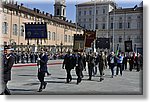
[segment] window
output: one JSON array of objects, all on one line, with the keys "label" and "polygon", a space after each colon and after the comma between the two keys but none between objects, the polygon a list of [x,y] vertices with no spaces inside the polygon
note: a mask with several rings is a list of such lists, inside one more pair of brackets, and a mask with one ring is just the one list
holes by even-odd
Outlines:
[{"label": "window", "polygon": [[69,34],[68,38],[68,42],[71,42],[71,38]]},{"label": "window", "polygon": [[81,11],[79,11],[79,16],[81,16]]},{"label": "window", "polygon": [[86,22],[86,19],[84,19],[84,22]]},{"label": "window", "polygon": [[52,40],[56,40],[56,36],[54,31],[52,34]]},{"label": "window", "polygon": [[91,24],[89,24],[89,29],[91,29]]},{"label": "window", "polygon": [[137,16],[138,19],[142,17],[138,16]]},{"label": "window", "polygon": [[102,21],[106,21],[106,20],[103,16]]},{"label": "window", "polygon": [[86,15],[86,11],[84,11],[84,15]]},{"label": "window", "polygon": [[141,27],[141,23],[139,22],[137,22],[137,29],[140,29]]},{"label": "window", "polygon": [[51,32],[49,30],[48,35],[48,39],[51,40]]},{"label": "window", "polygon": [[130,28],[130,22],[127,23],[127,28]]},{"label": "window", "polygon": [[98,29],[98,24],[96,24],[96,29]]},{"label": "window", "polygon": [[21,36],[24,36],[24,27],[25,26],[21,25]]},{"label": "window", "polygon": [[13,34],[16,35],[17,35],[17,24],[13,24]]},{"label": "window", "polygon": [[119,39],[119,43],[123,42],[122,41],[122,37],[120,35]]},{"label": "window", "polygon": [[54,35],[54,42],[56,39],[56,33],[54,31],[53,35],[54,33],[53,37]]},{"label": "window", "polygon": [[111,17],[111,20],[113,20],[113,17]]},{"label": "window", "polygon": [[65,9],[63,9],[63,15],[65,15]]},{"label": "window", "polygon": [[90,23],[91,22],[91,18],[89,18]]},{"label": "window", "polygon": [[102,24],[102,29],[105,29],[105,24]]},{"label": "window", "polygon": [[111,29],[113,29],[113,23],[111,23],[110,28]]},{"label": "window", "polygon": [[98,15],[98,10],[96,10],[96,15]]},{"label": "window", "polygon": [[122,29],[122,23],[119,23],[119,29]]},{"label": "window", "polygon": [[2,32],[3,34],[7,34],[8,32],[8,23],[7,22],[3,22],[2,27]]},{"label": "window", "polygon": [[128,20],[131,20],[131,17],[129,15]]},{"label": "window", "polygon": [[83,23],[83,27],[86,28],[86,25],[84,24]]},{"label": "window", "polygon": [[67,35],[64,35],[64,42],[67,42]]},{"label": "window", "polygon": [[107,13],[106,12],[104,8],[103,10],[103,14]]},{"label": "window", "polygon": [[96,23],[98,20],[98,18],[96,18]]},{"label": "window", "polygon": [[60,11],[61,10],[57,9],[57,15],[60,15]]},{"label": "window", "polygon": [[90,9],[89,14],[90,15],[92,15],[92,11]]},{"label": "window", "polygon": [[122,17],[119,17],[119,20],[122,20]]}]

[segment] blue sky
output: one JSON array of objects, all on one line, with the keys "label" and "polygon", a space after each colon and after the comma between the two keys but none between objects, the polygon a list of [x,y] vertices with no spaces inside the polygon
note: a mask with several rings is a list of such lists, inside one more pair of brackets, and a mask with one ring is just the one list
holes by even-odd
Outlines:
[{"label": "blue sky", "polygon": [[[54,7],[53,5],[55,0],[40,0],[42,1],[32,0],[33,1],[29,0],[14,0],[20,3],[24,3],[24,6],[28,7],[32,9],[34,8],[38,8],[39,10],[44,11],[49,13],[54,14]],[[71,21],[75,22],[76,11],[75,4],[77,3],[81,3],[89,1],[92,1],[90,0],[66,0],[66,4],[67,6],[66,11],[66,15],[68,20],[73,20]],[[119,5],[117,6],[125,8],[130,7],[134,7],[135,5],[139,5],[142,0],[115,0],[115,2]]]}]

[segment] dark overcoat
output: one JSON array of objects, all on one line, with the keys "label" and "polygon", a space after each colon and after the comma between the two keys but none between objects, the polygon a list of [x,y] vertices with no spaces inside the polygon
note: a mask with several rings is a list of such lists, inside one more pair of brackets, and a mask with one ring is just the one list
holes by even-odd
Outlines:
[{"label": "dark overcoat", "polygon": [[40,72],[47,72],[47,67],[48,57],[45,53],[43,57],[41,54],[40,59]]},{"label": "dark overcoat", "polygon": [[11,70],[13,66],[15,59],[15,57],[11,54],[9,55],[8,54],[9,58],[8,56],[8,60],[4,54],[4,81],[10,81],[11,79]]}]

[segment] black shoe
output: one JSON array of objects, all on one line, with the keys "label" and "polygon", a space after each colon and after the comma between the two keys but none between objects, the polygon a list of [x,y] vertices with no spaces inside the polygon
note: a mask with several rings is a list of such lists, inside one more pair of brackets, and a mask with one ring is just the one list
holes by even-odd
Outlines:
[{"label": "black shoe", "polygon": [[49,76],[52,74],[48,73],[46,74]]},{"label": "black shoe", "polygon": [[104,80],[104,78],[100,78],[100,82]]},{"label": "black shoe", "polygon": [[42,89],[40,89],[36,92],[42,92]]},{"label": "black shoe", "polygon": [[73,81],[72,80],[72,78],[70,78],[69,82]]},{"label": "black shoe", "polygon": [[4,95],[4,93],[3,91],[0,95]]},{"label": "black shoe", "polygon": [[47,84],[46,81],[43,88],[44,89],[45,89]]},{"label": "black shoe", "polygon": [[75,83],[78,85],[80,82]]}]

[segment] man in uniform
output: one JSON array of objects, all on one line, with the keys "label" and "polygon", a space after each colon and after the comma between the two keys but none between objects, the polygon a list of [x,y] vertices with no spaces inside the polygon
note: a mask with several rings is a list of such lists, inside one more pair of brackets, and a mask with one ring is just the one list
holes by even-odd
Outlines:
[{"label": "man in uniform", "polygon": [[82,56],[79,51],[76,55],[76,74],[78,78],[77,79],[77,83],[78,85],[81,81],[83,76],[82,70],[83,72],[84,66]]},{"label": "man in uniform", "polygon": [[44,80],[45,74],[47,71],[47,67],[48,57],[44,49],[43,48],[40,56],[40,58],[38,58],[39,62],[38,60],[39,64],[38,73],[38,78],[40,82],[41,82],[40,87],[38,91],[39,92],[40,92],[44,89],[45,89],[47,84]]},{"label": "man in uniform", "polygon": [[70,51],[68,51],[68,53],[65,55],[62,68],[64,69],[65,67],[67,75],[66,82],[67,83],[71,82],[72,78],[71,74],[71,70],[74,69],[75,65],[75,56],[74,55],[70,53]]},{"label": "man in uniform", "polygon": [[87,57],[88,67],[89,79],[87,80],[91,80],[92,76],[92,72],[94,67],[94,56],[91,52]]},{"label": "man in uniform", "polygon": [[3,79],[3,87],[4,91],[0,94],[10,95],[11,95],[11,94],[8,88],[7,87],[8,81],[12,80],[11,79],[11,70],[15,61],[15,57],[13,56],[12,51],[13,49],[10,48],[10,46],[4,46],[4,49],[3,62],[4,60],[3,65],[4,69],[3,70],[3,76],[4,74]]}]

